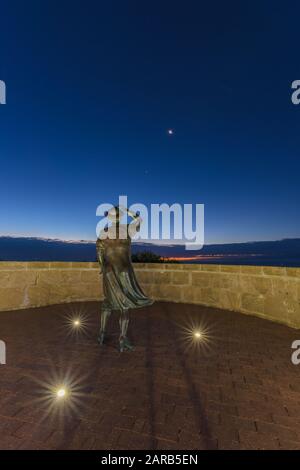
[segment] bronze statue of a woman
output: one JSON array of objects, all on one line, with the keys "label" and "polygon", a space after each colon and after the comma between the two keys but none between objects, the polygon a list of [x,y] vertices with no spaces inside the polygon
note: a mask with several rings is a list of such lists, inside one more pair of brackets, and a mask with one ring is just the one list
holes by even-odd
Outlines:
[{"label": "bronze statue of a woman", "polygon": [[[120,315],[119,323],[120,327],[119,345],[121,353],[125,350],[132,350],[133,347],[128,338],[127,333],[129,321],[129,310],[151,305],[154,302],[144,294],[137,281],[131,262],[131,239],[130,235],[132,228],[139,232],[141,220],[138,213],[135,214],[127,209],[117,206],[106,213],[108,219],[112,222],[111,226],[104,229],[105,233],[101,232],[96,244],[97,257],[101,267],[103,278],[103,282],[104,300],[102,305],[101,318],[101,326],[98,341],[102,346],[105,340],[105,334],[108,318],[112,310],[120,310]],[[131,224],[121,224],[120,221],[125,212],[134,220]]]}]

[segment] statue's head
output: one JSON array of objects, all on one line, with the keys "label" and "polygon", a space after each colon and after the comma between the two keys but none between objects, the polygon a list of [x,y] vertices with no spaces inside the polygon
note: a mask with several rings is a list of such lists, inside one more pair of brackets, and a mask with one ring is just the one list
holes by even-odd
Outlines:
[{"label": "statue's head", "polygon": [[104,215],[113,223],[120,223],[120,221],[125,213],[125,211],[119,206],[114,206],[116,207],[112,207],[109,211],[106,211]]}]

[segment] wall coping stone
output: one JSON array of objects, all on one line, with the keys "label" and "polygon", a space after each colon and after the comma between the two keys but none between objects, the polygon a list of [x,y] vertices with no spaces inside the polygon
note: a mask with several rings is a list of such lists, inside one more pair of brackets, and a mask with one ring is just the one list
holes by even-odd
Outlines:
[{"label": "wall coping stone", "polygon": [[[238,265],[197,264],[193,264],[159,263],[133,263],[136,270],[148,270],[163,271],[167,270],[180,271],[198,271],[214,273],[237,273],[250,275],[279,276],[300,277],[300,267],[285,267]],[[53,262],[29,261],[31,262],[0,261],[0,271],[13,270],[26,270],[37,269],[35,270],[45,269],[49,270],[56,269],[99,269],[99,266],[97,262]]]}]

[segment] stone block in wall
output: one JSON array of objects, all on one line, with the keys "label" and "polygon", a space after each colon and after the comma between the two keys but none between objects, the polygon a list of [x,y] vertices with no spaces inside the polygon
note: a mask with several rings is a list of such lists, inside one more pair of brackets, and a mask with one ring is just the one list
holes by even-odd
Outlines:
[{"label": "stone block in wall", "polygon": [[55,285],[50,286],[49,291],[49,297],[51,297],[51,303],[58,303],[69,302],[73,300],[79,300],[79,296],[77,295],[77,291],[76,287],[72,285],[57,284]]},{"label": "stone block in wall", "polygon": [[28,261],[26,270],[49,270],[50,267],[51,266],[49,265],[53,263],[41,261],[36,261],[32,262],[29,262]]},{"label": "stone block in wall", "polygon": [[278,276],[270,278],[272,283],[273,289],[273,294],[279,296],[280,296],[285,300],[288,298],[292,298],[296,301],[298,294],[298,289],[300,284],[298,280],[288,277],[276,277]]},{"label": "stone block in wall", "polygon": [[242,293],[241,296],[241,309],[246,311],[248,312],[264,314],[264,296],[259,294],[257,295],[249,293]]},{"label": "stone block in wall", "polygon": [[300,268],[286,268],[286,272],[287,276],[293,277],[300,278]]},{"label": "stone block in wall", "polygon": [[153,283],[156,284],[164,284],[166,285],[171,283],[171,278],[172,274],[171,272],[166,270],[164,271],[159,271],[157,270],[154,274],[153,279]]},{"label": "stone block in wall", "polygon": [[[146,265],[146,269],[153,270],[163,271],[167,268],[166,267],[165,263],[147,263]],[[134,266],[135,269],[139,263],[136,263]]]},{"label": "stone block in wall", "polygon": [[220,271],[223,272],[236,273],[240,273],[241,270],[241,266],[237,265],[220,265]]},{"label": "stone block in wall", "polygon": [[[99,263],[97,262],[71,262],[72,266],[71,266],[74,271],[74,269],[87,270],[91,270],[98,269],[99,271]],[[95,254],[95,259],[96,257],[96,252]]]},{"label": "stone block in wall", "polygon": [[218,272],[221,270],[221,266],[216,264],[202,264],[201,266],[201,270],[203,271]]},{"label": "stone block in wall", "polygon": [[14,273],[14,271],[0,271],[0,287],[8,287],[9,282],[10,278],[10,274],[11,272]]},{"label": "stone block in wall", "polygon": [[218,307],[225,309],[236,311],[240,309],[241,305],[241,296],[239,292],[231,291],[227,289],[220,289],[219,294],[219,303]]},{"label": "stone block in wall", "polygon": [[247,293],[255,295],[263,294],[264,295],[268,295],[266,294],[272,295],[273,286],[272,279],[268,277],[258,276],[254,276],[243,274],[239,275],[239,286],[237,286],[237,290],[241,291],[243,293]]},{"label": "stone block in wall", "polygon": [[26,270],[27,268],[27,263],[25,262],[12,262],[0,261],[0,268],[1,272],[3,269],[4,271],[11,270]]},{"label": "stone block in wall", "polygon": [[212,279],[212,275],[208,272],[193,272],[191,282],[192,286],[206,287],[210,286]]},{"label": "stone block in wall", "polygon": [[217,275],[211,275],[211,282],[210,286],[213,288],[220,289],[229,289],[235,292],[238,288],[239,280],[239,275],[236,273],[221,273]]},{"label": "stone block in wall", "polygon": [[100,270],[81,270],[80,272],[79,270],[80,276],[80,282],[85,283],[98,283],[96,282],[102,283],[102,275],[100,274]]},{"label": "stone block in wall", "polygon": [[281,295],[272,295],[270,296],[266,296],[264,300],[264,311],[267,318],[275,320],[283,323],[287,323],[288,315],[287,305],[284,299]]},{"label": "stone block in wall", "polygon": [[240,266],[240,272],[244,274],[261,275],[263,274],[263,267],[261,266]]},{"label": "stone block in wall", "polygon": [[192,286],[182,286],[182,298],[184,302],[199,303],[199,304],[215,306],[217,305],[220,297],[220,291],[209,287],[205,288],[205,287],[196,286],[190,285]]},{"label": "stone block in wall", "polygon": [[79,283],[81,284],[71,286],[68,288],[68,292],[65,293],[69,295],[69,296],[71,300],[94,300],[102,298],[103,296],[102,284],[97,282],[95,283]]},{"label": "stone block in wall", "polygon": [[147,263],[133,263],[134,270],[136,271],[140,270],[144,270],[147,269],[147,265],[148,267]]},{"label": "stone block in wall", "polygon": [[182,285],[189,284],[189,272],[176,271],[172,271],[172,275],[171,280],[172,284],[177,285]]},{"label": "stone block in wall", "polygon": [[165,263],[165,269],[173,271],[180,271],[184,269],[185,269],[186,265],[178,263]]},{"label": "stone block in wall", "polygon": [[0,309],[3,310],[8,310],[20,308],[23,304],[24,298],[24,288],[12,287],[0,287]]},{"label": "stone block in wall", "polygon": [[237,274],[205,272],[201,272],[197,273],[192,273],[192,285],[203,287],[211,287],[217,289],[230,289],[234,290],[238,288],[238,276]]},{"label": "stone block in wall", "polygon": [[182,293],[181,288],[177,286],[159,284],[156,288],[156,298],[163,300],[167,300],[171,301],[180,302],[182,299]]},{"label": "stone block in wall", "polygon": [[[202,266],[204,266],[205,265],[197,264],[184,264],[180,266],[182,266],[182,270],[185,271],[195,271],[197,272],[202,270]],[[176,266],[178,266],[177,264]]]},{"label": "stone block in wall", "polygon": [[197,286],[188,285],[182,287],[182,300],[186,303],[190,303],[188,302],[194,303],[201,299],[201,288]]},{"label": "stone block in wall", "polygon": [[42,271],[37,271],[37,284],[41,286],[46,286],[49,288],[52,286],[65,286],[65,290],[66,289],[73,284],[77,284],[80,283],[81,275],[80,271],[65,270],[53,269],[54,270]]},{"label": "stone block in wall", "polygon": [[201,302],[202,302],[207,305],[217,306],[219,302],[220,298],[220,290],[209,287],[207,288],[203,287],[205,288],[201,288]]},{"label": "stone block in wall", "polygon": [[49,305],[62,302],[63,297],[58,299],[54,299],[52,295],[49,286],[43,285],[30,286],[26,289],[26,293],[24,298],[24,302],[22,307],[29,307],[33,306],[35,307],[40,306]]},{"label": "stone block in wall", "polygon": [[267,275],[285,276],[286,274],[286,268],[284,267],[279,267],[265,266],[262,268],[264,274]]},{"label": "stone block in wall", "polygon": [[0,271],[0,286],[13,288],[12,287],[23,289],[27,285],[32,285],[36,283],[37,276],[35,271],[18,270],[14,271],[10,270],[8,271]]},{"label": "stone block in wall", "polygon": [[67,269],[71,270],[72,268],[72,262],[58,261],[54,261],[56,262],[51,262],[49,263],[49,267],[50,271],[52,269],[56,270]]},{"label": "stone block in wall", "polygon": [[293,327],[296,328],[300,329],[300,311],[299,302],[297,303],[295,303],[294,308],[290,308],[287,313],[287,323]]},{"label": "stone block in wall", "polygon": [[288,297],[285,301],[286,306],[287,310],[287,314],[288,318],[296,318],[297,316],[300,317],[300,301],[298,300],[296,300],[290,297]]},{"label": "stone block in wall", "polygon": [[144,270],[146,271],[136,271],[136,276],[138,280],[141,284],[152,284],[154,281],[154,274],[156,274],[152,271],[148,271]]}]

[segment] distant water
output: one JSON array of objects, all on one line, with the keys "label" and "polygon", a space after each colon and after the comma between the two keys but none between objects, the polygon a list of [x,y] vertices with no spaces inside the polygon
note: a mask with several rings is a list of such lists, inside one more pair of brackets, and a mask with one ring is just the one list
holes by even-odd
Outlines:
[{"label": "distant water", "polygon": [[[182,263],[192,263],[211,264],[275,266],[300,267],[300,238],[286,239],[275,241],[270,241],[206,245],[199,251],[187,251],[184,245],[157,245],[146,243],[137,243],[132,246],[132,253],[149,251],[165,258],[176,260]],[[96,249],[95,242],[71,242],[60,240],[43,239],[28,237],[18,237],[0,236],[0,261],[96,261]]]}]

